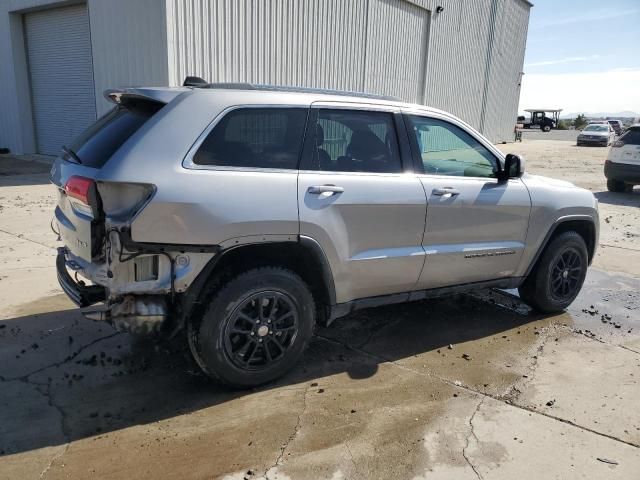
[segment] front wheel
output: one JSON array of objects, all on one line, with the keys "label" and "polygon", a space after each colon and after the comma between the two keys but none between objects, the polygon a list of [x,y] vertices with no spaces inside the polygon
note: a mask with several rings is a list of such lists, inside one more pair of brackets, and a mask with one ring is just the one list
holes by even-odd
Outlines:
[{"label": "front wheel", "polygon": [[584,282],[586,276],[588,263],[588,251],[584,240],[577,232],[569,231],[556,236],[547,247],[536,265],[523,284],[519,288],[520,297],[533,308],[544,313],[550,313],[562,311],[570,305],[578,294]]},{"label": "front wheel", "polygon": [[315,321],[315,306],[313,296],[304,281],[292,271],[275,267],[267,267],[251,270],[238,276],[221,289],[211,302],[199,326],[193,326],[189,334],[189,343],[193,356],[204,372],[216,380],[233,387],[248,388],[272,381],[282,376],[296,365],[313,333]]},{"label": "front wheel", "polygon": [[547,125],[543,126],[543,131],[545,132],[549,132],[551,129],[551,127]]}]

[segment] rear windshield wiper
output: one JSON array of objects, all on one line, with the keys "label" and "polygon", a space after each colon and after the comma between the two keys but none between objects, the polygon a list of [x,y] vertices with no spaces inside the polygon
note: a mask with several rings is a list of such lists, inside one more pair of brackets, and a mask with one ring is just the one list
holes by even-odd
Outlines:
[{"label": "rear windshield wiper", "polygon": [[83,164],[81,160],[78,156],[73,150],[66,146],[62,147],[63,154],[64,152],[67,156],[72,158],[76,163],[81,164]]}]

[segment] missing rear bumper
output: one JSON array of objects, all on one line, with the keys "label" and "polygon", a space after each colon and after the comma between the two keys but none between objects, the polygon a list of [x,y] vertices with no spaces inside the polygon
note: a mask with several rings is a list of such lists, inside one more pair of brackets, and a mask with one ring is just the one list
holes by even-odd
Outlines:
[{"label": "missing rear bumper", "polygon": [[67,268],[66,249],[60,246],[56,260],[56,266],[58,282],[63,290],[72,301],[80,307],[86,307],[106,300],[106,290],[103,286],[93,285],[89,286],[85,285],[81,282],[76,282],[69,274]]}]

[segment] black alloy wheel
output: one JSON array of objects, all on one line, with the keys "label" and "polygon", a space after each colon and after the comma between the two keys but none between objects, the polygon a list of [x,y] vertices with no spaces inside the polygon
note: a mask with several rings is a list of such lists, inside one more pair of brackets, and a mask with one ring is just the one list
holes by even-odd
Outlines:
[{"label": "black alloy wheel", "polygon": [[233,363],[239,368],[251,370],[259,370],[281,360],[294,341],[298,332],[298,314],[293,301],[289,296],[281,292],[273,291],[265,291],[252,294],[240,304],[231,315],[225,329],[224,342],[225,352]]},{"label": "black alloy wheel", "polygon": [[554,236],[547,246],[532,270],[518,289],[521,299],[537,311],[545,313],[552,313],[559,312],[567,308],[578,295],[586,277],[589,259],[589,255],[584,238],[578,233],[574,231],[565,231]]},{"label": "black alloy wheel", "polygon": [[580,279],[583,267],[581,257],[578,251],[573,248],[569,248],[559,256],[552,270],[550,279],[551,283],[551,293],[557,300],[562,301],[574,297],[580,285]]},{"label": "black alloy wheel", "polygon": [[304,351],[312,336],[315,324],[315,300],[307,284],[295,272],[281,267],[274,266],[256,268],[242,273],[228,281],[208,300],[209,304],[200,321],[193,319],[189,322],[187,337],[193,357],[203,371],[212,378],[224,384],[238,388],[254,387],[277,379],[298,365]]}]

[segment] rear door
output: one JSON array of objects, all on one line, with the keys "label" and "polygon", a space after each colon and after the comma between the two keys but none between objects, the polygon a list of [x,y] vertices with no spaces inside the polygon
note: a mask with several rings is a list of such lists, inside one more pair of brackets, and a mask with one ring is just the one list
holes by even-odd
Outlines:
[{"label": "rear door", "polygon": [[407,291],[414,288],[423,265],[424,257],[421,242],[424,229],[426,200],[421,183],[415,175],[406,171],[411,160],[405,131],[397,109],[356,104],[313,104],[298,184],[300,234],[313,238],[320,244],[328,258],[336,285],[338,303],[354,299]]},{"label": "rear door", "polygon": [[525,246],[531,203],[527,188],[520,179],[498,181],[495,174],[498,168],[499,157],[463,126],[455,124],[444,117],[409,114],[404,117],[414,153],[416,171],[423,170],[419,176],[427,196],[427,216],[423,244],[426,255],[425,264],[418,285],[421,290],[510,277],[518,266]]}]

